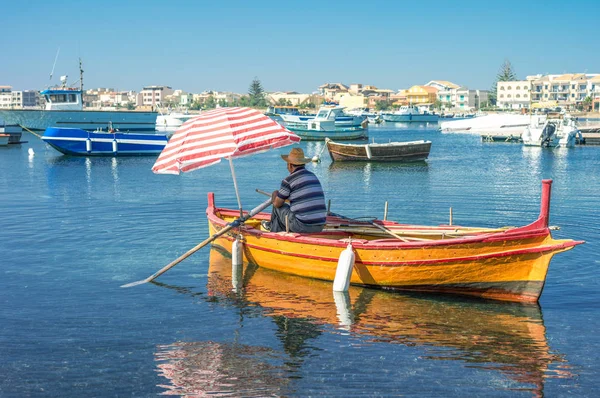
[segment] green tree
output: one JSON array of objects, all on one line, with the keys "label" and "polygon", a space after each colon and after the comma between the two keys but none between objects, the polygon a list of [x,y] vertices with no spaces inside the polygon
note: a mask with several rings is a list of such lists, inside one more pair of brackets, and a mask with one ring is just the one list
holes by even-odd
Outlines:
[{"label": "green tree", "polygon": [[497,96],[497,82],[512,81],[517,80],[517,77],[513,69],[512,65],[508,59],[506,59],[500,68],[500,69],[493,84],[488,97],[489,101],[493,104],[496,104]]},{"label": "green tree", "polygon": [[192,102],[189,107],[190,110],[200,110],[202,107],[202,103],[198,100],[196,100]]},{"label": "green tree", "polygon": [[255,77],[251,84],[249,88],[248,95],[250,101],[249,105],[252,107],[263,107],[261,108],[267,107],[267,105],[265,97],[265,93],[261,83],[259,79]]},{"label": "green tree", "polygon": [[136,105],[131,102],[127,102],[126,108],[128,109],[126,110],[134,110]]},{"label": "green tree", "polygon": [[589,96],[588,96],[583,100],[582,105],[583,105],[583,109],[587,111],[591,111],[593,99]]},{"label": "green tree", "polygon": [[438,99],[437,98],[433,105],[433,108],[439,110],[441,110],[443,105],[443,103]]},{"label": "green tree", "polygon": [[218,105],[221,107],[228,107],[229,105],[227,101],[227,100],[222,98],[218,101]]},{"label": "green tree", "polygon": [[386,100],[376,101],[375,109],[378,111],[384,111],[388,110],[391,106],[391,102]]},{"label": "green tree", "polygon": [[213,96],[211,95],[204,101],[203,108],[204,109],[212,109],[216,108],[216,102]]}]

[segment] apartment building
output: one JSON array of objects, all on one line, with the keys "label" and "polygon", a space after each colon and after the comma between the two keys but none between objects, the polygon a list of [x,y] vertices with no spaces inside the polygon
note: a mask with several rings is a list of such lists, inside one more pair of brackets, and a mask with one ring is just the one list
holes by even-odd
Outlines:
[{"label": "apartment building", "polygon": [[167,86],[145,86],[137,96],[137,101],[136,105],[141,106],[151,106],[159,105],[159,106],[163,104],[166,96],[172,95],[174,91],[171,87]]},{"label": "apartment building", "polygon": [[326,83],[318,87],[320,88],[318,91],[320,96],[324,97],[328,101],[339,101],[339,97],[343,94],[348,93],[349,87],[341,83]]},{"label": "apartment building", "polygon": [[496,103],[498,107],[506,109],[516,109],[529,108],[531,101],[540,101],[539,96],[536,100],[532,96],[530,86],[531,82],[527,80],[520,80],[516,81],[497,82],[497,90]]},{"label": "apartment building", "polygon": [[304,94],[293,91],[288,92],[275,92],[266,94],[266,98],[268,102],[272,105],[278,104],[282,100],[288,102],[293,106],[298,106],[306,101],[312,94]]},{"label": "apartment building", "polygon": [[489,91],[487,90],[470,89],[465,86],[460,86],[449,81],[435,80],[427,83],[425,86],[433,87],[438,89],[437,96],[437,100],[442,103],[442,109],[455,110],[468,110],[479,109],[482,105],[487,103],[489,99]]},{"label": "apartment building", "polygon": [[530,106],[559,106],[564,107],[575,106],[582,103],[588,96],[594,100],[596,96],[600,96],[600,74],[570,73],[558,75],[537,75],[527,76],[526,80],[503,82],[497,82],[497,105],[502,108],[509,108],[513,109],[526,108]]},{"label": "apartment building", "polygon": [[17,91],[13,91],[11,86],[0,86],[0,109],[13,109],[34,108],[39,106],[39,96],[37,92],[32,90]]}]

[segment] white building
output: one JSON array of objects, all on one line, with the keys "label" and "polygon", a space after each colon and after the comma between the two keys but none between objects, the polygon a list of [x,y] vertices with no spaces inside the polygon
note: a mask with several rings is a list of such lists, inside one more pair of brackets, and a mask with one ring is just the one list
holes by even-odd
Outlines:
[{"label": "white building", "polygon": [[149,106],[162,105],[166,96],[172,95],[174,91],[171,87],[167,86],[147,86],[137,95],[137,106]]},{"label": "white building", "polygon": [[456,92],[455,107],[462,110],[471,110],[480,109],[481,105],[488,103],[489,90],[480,90],[470,89],[466,87],[460,87]]},{"label": "white building", "polygon": [[272,105],[275,105],[279,103],[279,101],[283,100],[290,103],[293,106],[298,106],[306,101],[312,94],[303,94],[296,92],[292,91],[290,92],[279,92],[267,93],[266,96],[267,101]]},{"label": "white building", "polygon": [[480,108],[482,105],[487,103],[489,95],[489,90],[484,90],[470,89],[464,86],[460,86],[448,81],[434,80],[427,83],[425,86],[433,87],[438,89],[437,98],[442,104],[442,109],[455,110],[461,110],[468,111]]},{"label": "white building", "polygon": [[18,91],[12,91],[12,86],[0,86],[0,109],[14,109],[33,108],[39,106],[38,96],[38,92],[30,90]]},{"label": "white building", "polygon": [[529,108],[531,99],[530,81],[526,80],[520,80],[516,81],[497,82],[497,92],[496,103],[499,108],[510,109],[516,109]]},{"label": "white building", "polygon": [[576,74],[548,75],[537,75],[527,76],[526,80],[503,82],[498,82],[497,87],[497,105],[502,108],[518,109],[531,106],[546,107],[558,106],[563,107],[575,106],[581,104],[588,97],[593,99],[596,95],[600,74],[574,73]]},{"label": "white building", "polygon": [[458,85],[448,81],[438,80],[433,80],[424,85],[436,88],[439,91],[437,92],[438,100],[441,102],[444,109],[452,109],[457,107],[457,90],[462,87]]}]

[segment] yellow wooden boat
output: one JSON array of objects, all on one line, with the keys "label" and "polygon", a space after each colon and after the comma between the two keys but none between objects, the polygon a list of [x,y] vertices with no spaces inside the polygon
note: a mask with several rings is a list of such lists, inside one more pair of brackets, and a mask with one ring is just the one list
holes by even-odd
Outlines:
[{"label": "yellow wooden boat", "polygon": [[[327,282],[285,274],[247,264],[242,275],[232,276],[231,255],[220,246],[213,246],[210,255],[207,289],[210,297],[220,300],[231,300],[237,306],[242,299],[248,305],[262,307],[266,316],[286,319],[286,326],[297,320],[304,326],[295,330],[308,331],[305,338],[315,338],[324,325],[356,334],[368,341],[424,347],[426,357],[436,360],[463,360],[468,366],[496,370],[521,383],[531,384],[541,393],[548,369],[564,362],[564,358],[549,348],[539,305],[481,301],[451,298],[397,294],[352,285],[341,299]],[[232,281],[240,281],[236,294],[232,292]],[[567,367],[562,364],[563,374],[555,377],[568,377]],[[296,333],[296,340],[300,341],[303,333]]]},{"label": "yellow wooden boat", "polygon": [[[350,284],[388,289],[461,294],[508,301],[536,302],[541,295],[550,261],[555,254],[568,250],[584,242],[567,239],[553,239],[548,226],[552,180],[543,180],[541,206],[539,218],[527,226],[492,229],[449,226],[414,226],[387,221],[357,222],[335,216],[328,217],[326,230],[317,234],[275,233],[260,230],[260,222],[271,218],[269,213],[260,213],[215,240],[216,244],[230,251],[236,236],[242,238],[244,260],[262,267],[304,277],[333,281],[340,255],[349,244],[356,256]],[[210,233],[215,234],[239,217],[239,210],[216,208],[213,193],[209,193],[207,214]]]}]

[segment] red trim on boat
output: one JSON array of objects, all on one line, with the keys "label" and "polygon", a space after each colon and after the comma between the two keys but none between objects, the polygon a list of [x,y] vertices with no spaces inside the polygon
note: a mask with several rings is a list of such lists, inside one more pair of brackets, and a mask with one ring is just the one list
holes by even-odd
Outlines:
[{"label": "red trim on boat", "polygon": [[[475,261],[519,255],[550,252],[558,250],[565,249],[584,243],[584,241],[572,241],[554,245],[548,245],[516,250],[512,250],[472,256],[428,260],[390,261],[363,261],[357,258],[355,262],[365,265],[369,265],[391,267],[406,266],[431,265],[461,262]],[[327,257],[310,255],[306,254],[273,249],[244,242],[247,247],[262,251],[300,258],[324,261],[335,262],[339,261],[337,257]],[[231,241],[235,241],[233,237],[227,236],[225,238]]]}]

